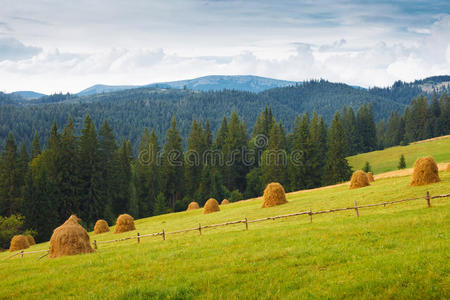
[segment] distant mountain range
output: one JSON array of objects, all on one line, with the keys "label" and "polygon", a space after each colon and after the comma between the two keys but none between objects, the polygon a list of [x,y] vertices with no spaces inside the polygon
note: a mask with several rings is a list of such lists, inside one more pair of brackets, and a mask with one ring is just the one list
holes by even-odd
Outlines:
[{"label": "distant mountain range", "polygon": [[[154,83],[143,85],[108,85],[98,84],[85,89],[73,95],[78,96],[87,96],[115,92],[124,90],[149,87],[170,88],[195,90],[200,91],[218,91],[226,89],[231,90],[245,91],[257,93],[274,88],[290,86],[302,84],[304,82],[288,81],[249,75],[212,75],[186,80]],[[382,94],[390,93],[394,90],[406,89],[419,91],[426,93],[432,93],[435,89],[437,92],[450,89],[450,76],[444,75],[430,77],[409,83],[398,81],[392,86],[387,88],[373,88],[369,89],[371,93]],[[26,100],[35,100],[48,95],[31,91],[17,91],[10,94],[18,96]],[[366,89],[358,86],[350,86],[356,89]]]},{"label": "distant mountain range", "polygon": [[95,85],[80,92],[76,95],[82,96],[105,93],[129,89],[143,87],[176,88],[180,89],[184,88],[192,90],[207,91],[215,91],[227,89],[231,90],[248,91],[257,93],[268,89],[287,86],[297,84],[293,81],[287,81],[262,77],[247,75],[236,75],[232,76],[218,75],[212,75],[193,79],[176,81],[155,83],[139,86],[126,85],[122,86]]}]

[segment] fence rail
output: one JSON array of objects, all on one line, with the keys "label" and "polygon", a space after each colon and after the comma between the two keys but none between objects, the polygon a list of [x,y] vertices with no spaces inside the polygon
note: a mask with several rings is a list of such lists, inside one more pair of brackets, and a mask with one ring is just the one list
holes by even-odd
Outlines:
[{"label": "fence rail", "polygon": [[[359,217],[359,209],[366,208],[389,205],[404,202],[425,199],[427,202],[427,207],[431,207],[431,200],[433,199],[450,197],[450,194],[437,195],[431,196],[428,191],[425,196],[377,203],[362,205],[357,205],[357,201],[354,201],[354,206],[349,207],[324,210],[314,212],[311,210],[288,214],[268,217],[252,220],[248,220],[246,219],[233,221],[216,224],[206,225],[202,226],[200,223],[197,227],[167,232],[163,229],[159,232],[140,235],[139,233],[135,236],[126,237],[114,240],[100,241],[94,240],[92,243],[95,249],[98,249],[98,244],[105,244],[119,242],[134,239],[139,243],[142,238],[156,236],[162,236],[163,240],[165,240],[167,235],[171,235],[176,234],[194,231],[198,231],[200,236],[202,234],[202,230],[205,229],[238,224],[245,224],[245,229],[248,230],[248,224],[251,223],[259,222],[303,215],[310,215],[310,222],[312,222],[312,216],[315,215],[350,210],[355,210],[356,216]],[[26,252],[22,250],[4,259],[6,260],[19,255],[22,259],[25,254],[28,254],[46,252],[41,258],[48,255],[49,250],[43,250]]]}]

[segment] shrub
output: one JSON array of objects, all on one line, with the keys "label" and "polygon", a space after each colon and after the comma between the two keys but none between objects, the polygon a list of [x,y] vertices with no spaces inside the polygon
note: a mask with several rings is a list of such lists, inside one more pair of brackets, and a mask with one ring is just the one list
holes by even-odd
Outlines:
[{"label": "shrub", "polygon": [[231,202],[235,202],[243,199],[244,198],[242,193],[240,191],[236,189],[237,190],[233,190],[230,196],[229,201]]}]

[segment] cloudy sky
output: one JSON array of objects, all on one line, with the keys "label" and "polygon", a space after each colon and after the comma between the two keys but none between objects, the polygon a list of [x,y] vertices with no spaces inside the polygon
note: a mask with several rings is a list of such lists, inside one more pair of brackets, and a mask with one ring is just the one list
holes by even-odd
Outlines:
[{"label": "cloudy sky", "polygon": [[0,91],[32,90],[45,93],[61,92],[77,92],[93,84],[140,84],[185,79],[214,74],[249,74],[296,81],[321,78],[365,87],[390,85],[396,80],[409,81],[435,75],[450,74],[450,1],[380,1],[375,4],[369,1],[213,0],[129,0],[80,0],[76,1],[36,0],[0,0]]}]

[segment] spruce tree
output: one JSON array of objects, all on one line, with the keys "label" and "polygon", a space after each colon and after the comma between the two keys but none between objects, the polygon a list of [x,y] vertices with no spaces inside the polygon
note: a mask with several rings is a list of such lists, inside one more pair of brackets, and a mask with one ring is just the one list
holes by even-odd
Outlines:
[{"label": "spruce tree", "polygon": [[31,154],[31,159],[33,159],[38,156],[41,152],[41,148],[38,136],[37,131],[35,131],[32,143]]},{"label": "spruce tree", "polygon": [[278,182],[283,185],[286,185],[287,181],[287,176],[288,160],[286,148],[286,138],[281,123],[273,125],[269,134],[269,139],[267,149],[263,153],[261,157],[261,163],[262,181],[264,185],[265,185],[271,182]]},{"label": "spruce tree", "polygon": [[406,167],[406,163],[405,158],[403,154],[401,154],[398,166],[398,169],[405,169]]},{"label": "spruce tree", "polygon": [[89,115],[87,115],[84,122],[84,126],[81,132],[79,154],[80,178],[81,182],[80,189],[80,194],[83,196],[80,205],[80,215],[82,220],[90,227],[99,219],[104,217],[105,208],[107,203],[105,198],[103,178],[101,163],[102,161],[100,155],[98,138],[94,123]]},{"label": "spruce tree", "polygon": [[58,196],[57,208],[60,224],[64,221],[72,214],[80,214],[80,193],[81,183],[80,178],[78,141],[75,135],[75,129],[72,118],[69,116],[68,122],[63,132],[60,137],[60,144],[58,148],[59,165],[55,182],[57,186]]},{"label": "spruce tree", "polygon": [[0,215],[7,216],[17,213],[20,206],[20,181],[18,177],[18,165],[17,146],[13,134],[10,132],[6,141],[5,147],[0,159]]},{"label": "spruce tree", "polygon": [[157,197],[156,196],[154,211],[154,215],[158,215],[165,214],[168,212],[167,202],[165,197],[163,193],[159,193]]},{"label": "spruce tree", "polygon": [[366,160],[364,167],[363,166],[362,171],[367,172],[365,173],[372,172],[372,169],[369,162],[367,161]]},{"label": "spruce tree", "polygon": [[352,172],[347,160],[346,160],[345,156],[347,145],[347,141],[344,130],[342,126],[340,116],[337,111],[331,125],[328,141],[328,151],[326,157],[326,162],[322,179],[323,185],[329,185],[337,183],[347,181],[350,177]]},{"label": "spruce tree", "polygon": [[182,145],[182,141],[175,118],[173,116],[171,123],[171,127],[167,130],[166,141],[163,150],[161,161],[162,165],[163,185],[163,189],[168,199],[169,205],[173,210],[178,199],[182,199],[183,195],[184,171],[184,155]]},{"label": "spruce tree", "polygon": [[109,222],[113,221],[116,215],[113,210],[113,205],[114,199],[117,194],[113,192],[117,188],[116,183],[117,178],[115,178],[116,174],[116,170],[114,170],[114,161],[116,153],[118,146],[113,132],[107,120],[105,120],[99,131],[98,140],[99,138],[99,157],[101,162],[100,166],[103,179],[102,184],[102,192],[105,196],[105,209],[104,216]]}]

